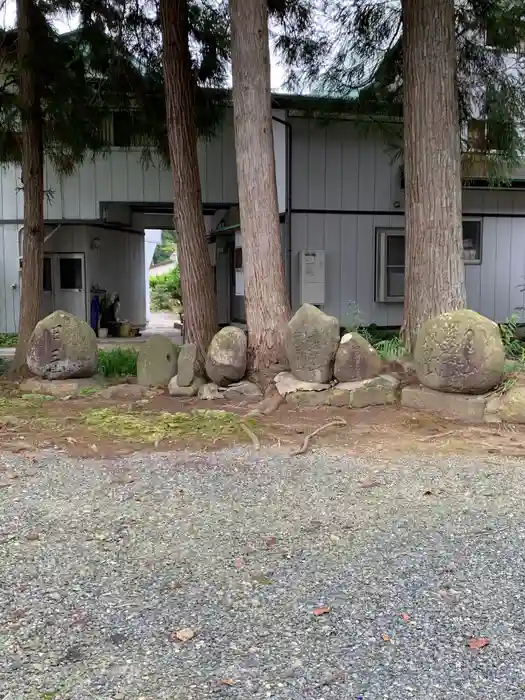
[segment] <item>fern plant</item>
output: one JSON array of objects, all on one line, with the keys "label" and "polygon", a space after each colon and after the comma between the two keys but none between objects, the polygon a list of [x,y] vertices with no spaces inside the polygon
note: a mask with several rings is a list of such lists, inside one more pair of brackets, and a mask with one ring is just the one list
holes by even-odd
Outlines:
[{"label": "fern plant", "polygon": [[375,343],[374,346],[380,357],[384,360],[401,357],[405,355],[406,351],[401,339],[400,336],[394,336],[388,339],[382,340]]},{"label": "fern plant", "polygon": [[519,319],[517,314],[513,314],[510,318],[506,319],[505,322],[499,325],[500,334],[504,347],[506,357],[512,359],[521,359],[523,355],[524,349],[522,342],[516,338],[515,334]]}]

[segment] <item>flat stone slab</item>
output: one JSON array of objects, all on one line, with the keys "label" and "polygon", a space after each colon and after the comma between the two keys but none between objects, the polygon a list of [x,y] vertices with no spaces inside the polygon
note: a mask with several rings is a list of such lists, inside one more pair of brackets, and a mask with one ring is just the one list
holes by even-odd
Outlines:
[{"label": "flat stone slab", "polygon": [[280,372],[274,379],[277,390],[281,396],[286,396],[289,394],[296,392],[318,392],[330,389],[330,384],[304,381],[297,378],[290,372]]},{"label": "flat stone slab", "polygon": [[178,375],[175,375],[170,381],[168,385],[168,391],[171,396],[182,397],[196,397],[200,389],[205,383],[205,379],[198,377],[194,377],[191,384],[188,386],[180,386],[178,380]]},{"label": "flat stone slab", "polygon": [[75,397],[80,395],[83,390],[102,390],[104,386],[101,382],[90,378],[83,379],[47,380],[34,377],[22,381],[19,387],[22,392],[54,396],[54,397],[63,398],[67,396]]},{"label": "flat stone slab", "polygon": [[263,395],[261,390],[255,383],[247,381],[243,381],[238,383],[232,384],[224,389],[222,393],[225,399],[230,400],[258,400],[262,399]]},{"label": "flat stone slab", "polygon": [[323,390],[321,391],[299,391],[287,394],[285,398],[287,403],[299,407],[314,407],[326,405],[329,405],[330,401],[330,390]]},{"label": "flat stone slab", "polygon": [[202,400],[214,400],[223,398],[222,394],[218,386],[215,383],[211,382],[203,385],[199,387],[198,392],[198,398]]},{"label": "flat stone slab", "polygon": [[438,414],[444,418],[468,422],[483,422],[486,405],[490,395],[477,395],[440,392],[420,385],[411,385],[403,388],[401,394],[401,406],[425,412]]},{"label": "flat stone slab", "polygon": [[155,393],[150,388],[136,384],[122,383],[124,384],[119,384],[102,389],[98,394],[98,397],[110,399],[140,399]]},{"label": "flat stone slab", "polygon": [[302,390],[295,391],[286,395],[286,401],[297,406],[315,406],[330,405],[335,407],[360,408],[371,406],[379,406],[397,403],[398,399],[397,391],[399,384],[399,379],[389,375],[379,375],[381,376],[354,382],[347,382],[339,384],[332,388],[302,391]]},{"label": "flat stone slab", "polygon": [[399,378],[389,375],[381,375],[376,377],[354,382],[346,382],[338,384],[331,392],[331,396],[330,405],[344,406],[344,395],[348,395],[348,408],[364,408],[370,406],[392,405],[398,402],[397,390],[399,386]]},{"label": "flat stone slab", "polygon": [[506,422],[518,424],[525,424],[525,386],[520,385],[511,387],[509,391],[503,394],[495,394],[491,396],[487,402],[484,417],[485,422],[490,423],[495,423]]}]

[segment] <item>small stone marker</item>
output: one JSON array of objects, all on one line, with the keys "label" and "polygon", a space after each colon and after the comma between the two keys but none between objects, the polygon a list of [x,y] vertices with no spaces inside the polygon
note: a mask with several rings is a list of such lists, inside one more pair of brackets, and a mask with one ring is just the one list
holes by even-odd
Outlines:
[{"label": "small stone marker", "polygon": [[168,386],[170,379],[177,374],[177,359],[178,349],[168,337],[163,335],[152,335],[140,348],[137,359],[137,384],[145,386]]},{"label": "small stone marker", "polygon": [[334,358],[339,344],[339,321],[334,317],[329,316],[313,305],[303,304],[294,315],[288,324],[286,336],[286,349],[291,371],[296,378],[308,382],[327,383],[332,379]]},{"label": "small stone marker", "polygon": [[377,352],[366,339],[356,332],[352,332],[346,334],[342,337],[336,354],[334,366],[334,374],[336,379],[340,382],[358,381],[374,377],[380,374],[382,362]]},{"label": "small stone marker", "polygon": [[98,348],[96,335],[91,327],[83,320],[73,315],[63,311],[56,311],[44,318],[36,325],[29,342],[27,357],[27,364],[30,371],[34,374],[44,379],[67,379],[92,377],[96,372],[98,360]]},{"label": "small stone marker", "polygon": [[298,392],[320,392],[330,388],[330,384],[314,382],[309,382],[298,379],[290,372],[281,372],[276,375],[274,380],[278,393],[282,396]]},{"label": "small stone marker", "polygon": [[177,373],[177,383],[179,387],[190,387],[195,377],[197,353],[196,345],[190,343],[182,345],[178,358]]},{"label": "small stone marker", "polygon": [[212,340],[209,347],[206,362],[206,373],[210,380],[218,386],[226,386],[242,379],[246,371],[247,338],[243,330],[233,326],[227,326],[219,331]]}]

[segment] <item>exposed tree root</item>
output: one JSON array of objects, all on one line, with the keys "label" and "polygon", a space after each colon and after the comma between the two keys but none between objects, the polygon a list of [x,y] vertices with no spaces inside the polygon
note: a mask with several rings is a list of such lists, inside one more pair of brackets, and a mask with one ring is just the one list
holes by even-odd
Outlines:
[{"label": "exposed tree root", "polygon": [[259,402],[255,408],[248,412],[247,417],[252,417],[260,415],[264,415],[267,416],[274,412],[286,400],[278,392],[275,385],[270,385],[265,392],[265,396],[262,401]]},{"label": "exposed tree root", "polygon": [[450,430],[444,432],[433,434],[419,439],[420,442],[425,442],[430,441],[435,439],[439,439],[450,436],[451,435],[455,433],[457,433],[458,432],[454,430]]},{"label": "exposed tree root", "polygon": [[253,446],[255,450],[259,450],[260,448],[260,442],[259,440],[253,431],[248,427],[246,423],[242,422],[241,421],[240,426],[244,431],[250,438],[252,442]]},{"label": "exposed tree root", "polygon": [[308,449],[310,441],[316,435],[330,427],[335,426],[347,426],[347,422],[343,418],[338,418],[319,427],[305,437],[302,446],[298,449],[291,452],[291,456],[295,456],[306,453]]}]

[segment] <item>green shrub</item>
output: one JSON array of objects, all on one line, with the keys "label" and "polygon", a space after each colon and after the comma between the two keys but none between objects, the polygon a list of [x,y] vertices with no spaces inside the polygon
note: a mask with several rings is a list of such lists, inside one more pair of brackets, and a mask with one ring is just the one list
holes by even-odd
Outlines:
[{"label": "green shrub", "polygon": [[370,326],[360,326],[352,328],[349,327],[345,328],[345,332],[350,332],[354,331],[358,333],[370,343],[376,350],[383,361],[384,360],[403,356],[406,352],[398,331],[397,329],[382,329],[372,323]]},{"label": "green shrub", "polygon": [[518,320],[518,315],[513,315],[499,326],[500,333],[505,350],[505,354],[507,358],[512,359],[521,360],[524,353],[524,346],[522,342],[515,337]]},{"label": "green shrub", "polygon": [[150,288],[150,294],[151,308],[155,311],[171,310],[181,307],[182,299],[179,267],[177,266],[165,274],[150,278],[149,282]]},{"label": "green shrub", "polygon": [[[349,327],[344,330],[348,332],[355,331],[362,336],[375,348],[382,359],[400,357],[406,353],[397,329],[382,329],[373,324],[369,326]],[[508,360],[512,360],[521,365],[525,363],[525,344],[516,338],[515,335],[518,323],[518,315],[513,315],[503,323],[499,325],[500,333],[505,350],[505,354]]]},{"label": "green shrub", "polygon": [[137,352],[131,348],[123,348],[115,347],[108,350],[99,350],[97,372],[105,377],[136,376],[137,372]]},{"label": "green shrub", "polygon": [[15,333],[0,333],[0,347],[16,347],[18,340],[18,335]]}]

